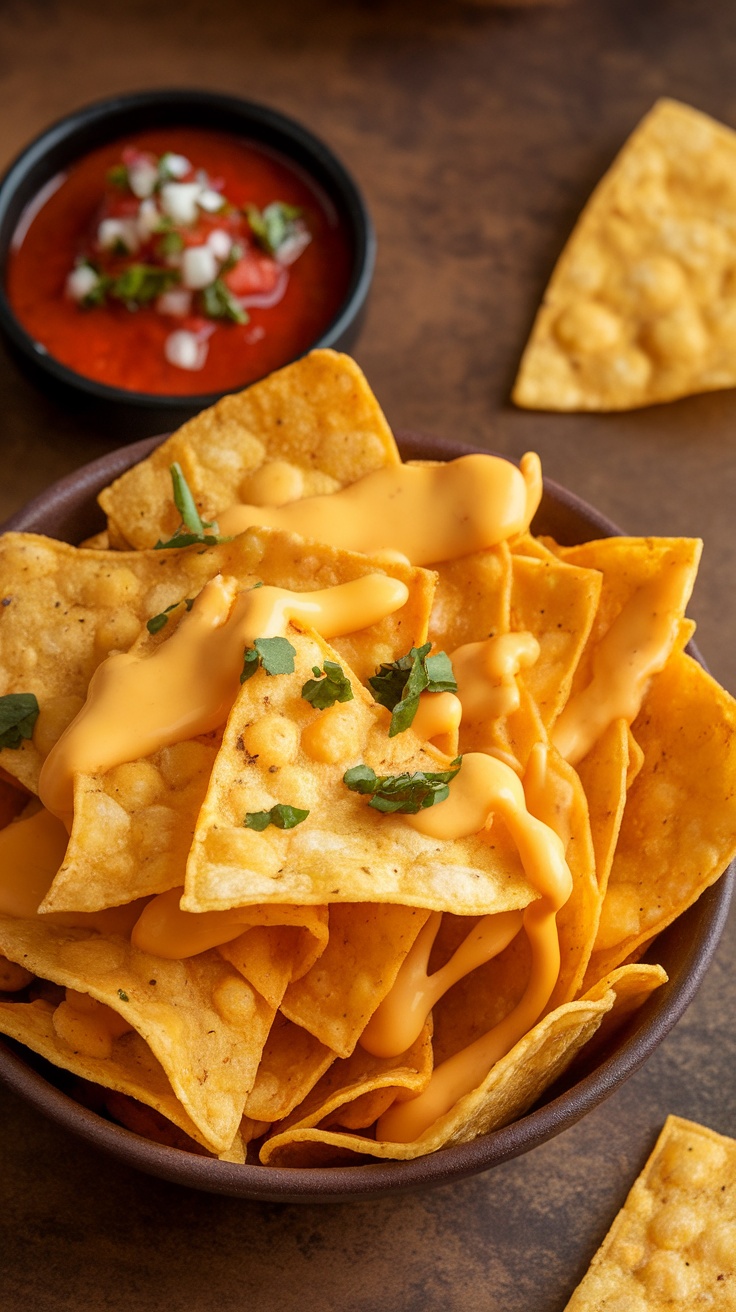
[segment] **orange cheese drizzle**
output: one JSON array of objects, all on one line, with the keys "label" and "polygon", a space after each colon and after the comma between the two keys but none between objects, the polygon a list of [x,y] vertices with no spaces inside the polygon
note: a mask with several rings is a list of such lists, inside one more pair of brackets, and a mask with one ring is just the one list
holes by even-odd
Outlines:
[{"label": "orange cheese drizzle", "polygon": [[552,741],[560,753],[570,764],[575,765],[585,756],[606,729],[615,719],[625,718],[630,725],[639,712],[650,678],[664,667],[678,636],[682,611],[692,575],[692,566],[673,564],[662,574],[643,586],[630,598],[599,643],[593,655],[593,675],[589,684],[570,698],[553,728]]},{"label": "orange cheese drizzle", "polygon": [[364,627],[399,609],[408,599],[407,585],[387,575],[373,574],[334,587],[300,594],[268,585],[238,593],[236,581],[219,576],[207,583],[172,635],[149,656],[131,652],[112,655],[98,667],[91,680],[85,705],[52,749],[41,770],[39,792],[45,807],[69,825],[73,810],[73,775],[106,771],[119,764],[148,756],[163,747],[215,729],[225,722],[237,694],[245,647],[258,638],[285,634],[289,623],[317,629],[326,639]]},{"label": "orange cheese drizzle", "polygon": [[502,818],[516,844],[526,876],[540,895],[523,912],[523,926],[530,944],[532,960],[529,981],[520,1002],[498,1025],[436,1068],[425,1090],[411,1101],[396,1102],[378,1119],[377,1139],[398,1142],[412,1141],[484,1080],[493,1065],[506,1054],[539,1018],[551,995],[559,974],[560,956],[555,914],[570,897],[572,878],[564,856],[564,845],[555,832],[528,812],[521,780],[508,765],[484,753],[467,753],[461,769],[451,784],[448,799],[406,820],[423,834],[442,839],[461,838],[482,830],[495,812]]},{"label": "orange cheese drizzle", "polygon": [[255,526],[279,528],[338,547],[370,554],[384,550],[400,553],[415,565],[426,565],[487,548],[527,529],[541,499],[542,481],[539,457],[529,452],[520,461],[520,468],[501,458],[485,454],[468,455],[449,462],[392,465],[384,467],[331,494],[305,498],[278,506],[233,504],[218,515],[220,532],[233,536]]}]

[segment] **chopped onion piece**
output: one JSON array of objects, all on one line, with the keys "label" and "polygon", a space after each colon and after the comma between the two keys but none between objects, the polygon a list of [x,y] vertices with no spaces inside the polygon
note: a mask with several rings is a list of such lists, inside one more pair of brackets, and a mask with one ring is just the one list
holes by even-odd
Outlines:
[{"label": "chopped onion piece", "polygon": [[282,242],[275,254],[276,259],[282,266],[288,266],[294,263],[311,241],[311,234],[304,228],[296,231]]},{"label": "chopped onion piece", "polygon": [[232,248],[232,238],[222,229],[214,229],[208,236],[206,244],[210,248],[217,259],[222,261],[226,260],[229,255]]},{"label": "chopped onion piece", "polygon": [[191,292],[184,288],[174,288],[160,295],[156,302],[156,308],[159,313],[173,317],[182,318],[190,313],[192,300]]},{"label": "chopped onion piece", "polygon": [[186,183],[172,182],[164,185],[161,189],[161,206],[164,213],[176,223],[191,224],[195,222],[198,214],[197,201],[201,191],[200,183]]},{"label": "chopped onion piece", "polygon": [[85,264],[79,264],[67,277],[65,286],[67,295],[79,303],[85,299],[98,283],[98,275],[93,268]]},{"label": "chopped onion piece", "polygon": [[154,162],[145,156],[141,156],[128,166],[128,181],[133,194],[139,199],[144,199],[151,196],[158,181],[158,169]]},{"label": "chopped onion piece", "polygon": [[180,179],[190,172],[192,168],[191,162],[183,155],[173,152],[166,152],[160,162],[160,167],[162,172],[175,179]]},{"label": "chopped onion piece", "polygon": [[207,286],[214,281],[217,276],[218,270],[217,260],[213,251],[210,247],[206,246],[188,247],[183,251],[181,259],[182,280],[184,287],[194,290],[199,290]]},{"label": "chopped onion piece", "polygon": [[193,333],[185,330],[177,330],[169,335],[164,344],[164,353],[167,361],[173,365],[182,369],[193,371],[201,369],[204,365],[208,352],[208,344],[206,340],[202,340]]},{"label": "chopped onion piece", "polygon": [[198,206],[208,212],[216,213],[225,205],[225,198],[218,192],[211,188],[204,188],[198,198]]},{"label": "chopped onion piece", "polygon": [[149,236],[153,234],[160,225],[161,216],[155,201],[152,197],[143,200],[139,207],[137,223],[139,233],[143,241],[147,240]]},{"label": "chopped onion piece", "polygon": [[133,254],[139,249],[139,240],[136,220],[109,218],[102,220],[98,227],[97,238],[99,244],[102,249],[112,249],[121,244],[129,254]]}]

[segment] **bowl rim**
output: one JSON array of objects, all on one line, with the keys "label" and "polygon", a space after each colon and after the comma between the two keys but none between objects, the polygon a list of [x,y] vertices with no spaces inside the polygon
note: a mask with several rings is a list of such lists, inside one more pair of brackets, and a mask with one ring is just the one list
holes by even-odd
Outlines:
[{"label": "bowl rim", "polygon": [[[125,134],[125,120],[146,108],[189,112],[206,107],[234,121],[220,130],[239,136],[235,120],[242,119],[244,139],[250,124],[256,144],[263,139],[257,134],[275,134],[279,140],[269,147],[303,170],[339,209],[349,235],[353,254],[351,275],[342,304],[316,340],[303,352],[335,346],[356,320],[368,296],[375,268],[377,244],[375,229],[365,198],[354,176],[328,143],[298,120],[272,106],[226,93],[200,88],[169,87],[123,93],[84,104],[50,124],[22,148],[0,176],[0,231],[29,173],[42,163],[48,152],[72,143],[91,128],[111,127],[97,143]],[[207,408],[229,392],[241,390],[245,383],[220,391],[184,394],[146,392],[115,387],[84,376],[39,347],[13,311],[3,276],[0,280],[0,328],[27,361],[49,374],[57,383],[85,394],[91,401],[121,404],[161,413],[179,407],[191,410]],[[0,265],[4,263],[22,209],[0,241]],[[89,152],[90,146],[69,154],[69,164]]]},{"label": "bowl rim", "polygon": [[[517,1120],[466,1143],[441,1148],[425,1156],[405,1161],[377,1161],[347,1166],[292,1168],[232,1164],[157,1144],[107,1120],[72,1099],[30,1064],[23,1047],[0,1039],[0,1080],[51,1120],[125,1164],[168,1181],[205,1191],[255,1201],[290,1203],[333,1203],[387,1196],[448,1183],[489,1170],[556,1136],[603,1102],[641,1067],[692,1002],[714,955],[727,918],[736,872],[736,862],[657,938],[657,959],[675,954],[680,965],[667,983],[655,991],[629,1022],[612,1052],[594,1058],[586,1070],[583,1049],[582,1076],[574,1078],[579,1058],[538,1104]],[[54,483],[0,526],[0,531],[39,531],[39,518],[62,516],[72,500],[87,501],[109,482],[143,458],[165,439],[165,434],[113,450]],[[569,520],[573,534],[592,527],[603,537],[621,533],[615,524],[562,485],[545,478],[541,516],[560,514]],[[481,449],[426,434],[399,430],[395,435],[404,458],[449,459]],[[701,655],[691,643],[688,650],[703,664]]]}]

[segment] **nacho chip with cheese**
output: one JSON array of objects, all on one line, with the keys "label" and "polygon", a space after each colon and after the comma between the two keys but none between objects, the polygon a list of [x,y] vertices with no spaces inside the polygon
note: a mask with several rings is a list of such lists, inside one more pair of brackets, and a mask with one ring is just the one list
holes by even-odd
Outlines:
[{"label": "nacho chip with cheese", "polygon": [[619,411],[736,385],[736,317],[732,300],[736,271],[736,132],[689,106],[663,98],[641,121],[591,196],[553,272],[520,365],[512,396],[516,404],[525,408],[567,411]]},{"label": "nacho chip with cheese", "polygon": [[393,435],[359,367],[351,358],[330,350],[317,350],[236,394],[228,395],[181,427],[146,460],[135,466],[99,495],[100,504],[124,540],[137,549],[150,547],[175,530],[178,520],[171,502],[169,467],[178,460],[204,519],[211,521],[234,501],[279,505],[306,496],[328,493],[382,466],[400,462]]}]

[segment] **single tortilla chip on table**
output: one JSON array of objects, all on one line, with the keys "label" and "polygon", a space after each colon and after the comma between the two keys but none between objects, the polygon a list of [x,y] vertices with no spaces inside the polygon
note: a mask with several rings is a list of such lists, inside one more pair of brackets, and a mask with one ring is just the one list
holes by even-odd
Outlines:
[{"label": "single tortilla chip on table", "polygon": [[624,410],[736,385],[736,314],[733,295],[736,279],[736,133],[696,109],[664,98],[641,121],[591,196],[553,272],[520,365],[512,397],[520,407],[565,411],[611,411]]},{"label": "single tortilla chip on table", "polygon": [[631,731],[645,754],[641,768],[629,791],[601,914],[598,934],[586,976],[586,987],[603,976],[667,926],[722,874],[736,852],[736,702],[688,655],[677,650],[652,682]]},{"label": "single tortilla chip on table", "polygon": [[87,995],[115,1011],[140,1035],[163,1068],[174,1094],[199,1132],[199,1140],[216,1153],[227,1151],[235,1138],[247,1096],[252,1086],[274,1013],[239,974],[214,950],[185,961],[171,961],[135,950],[126,939],[46,923],[42,917],[19,919],[0,915],[0,953],[24,965],[38,977]]},{"label": "single tortilla chip on table", "polygon": [[390,428],[358,365],[348,356],[329,350],[317,350],[236,394],[231,394],[188,421],[146,459],[124,474],[99,495],[99,502],[117,532],[134,548],[150,547],[176,530],[179,518],[171,499],[170,464],[179,462],[203,519],[210,521],[233,503],[281,504],[301,497],[329,493],[385,465],[401,463]]},{"label": "single tortilla chip on table", "polygon": [[736,1280],[736,1141],[700,1125],[670,1114],[648,1160],[583,1279],[566,1306],[566,1312],[660,1312],[673,1306],[727,1308],[734,1307],[733,1287]]},{"label": "single tortilla chip on table", "polygon": [[[342,780],[347,768],[366,764],[379,779],[404,774],[447,775],[457,769],[447,757],[423,744],[411,730],[388,737],[389,712],[379,706],[343,664],[343,672],[351,684],[354,699],[317,711],[301,694],[314,668],[329,660],[339,664],[336,653],[315,634],[305,635],[291,629],[288,637],[294,648],[294,673],[270,676],[261,668],[244,684],[232,710],[198,822],[189,861],[182,908],[192,912],[258,903],[297,902],[307,904],[366,901],[434,909],[484,913],[522,907],[535,897],[510,836],[500,826],[462,840],[440,841],[418,833],[399,815],[381,813]],[[271,822],[257,830],[247,817],[285,806],[309,813],[293,827],[282,828]]]}]

